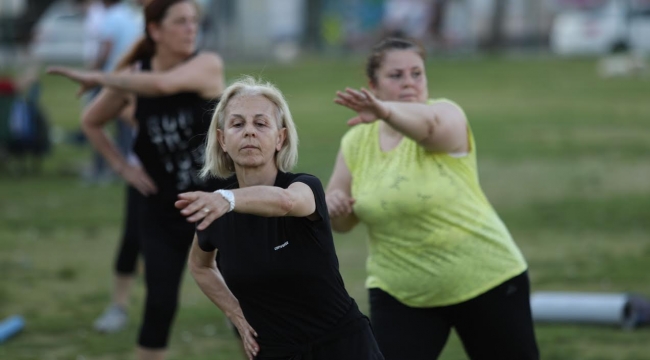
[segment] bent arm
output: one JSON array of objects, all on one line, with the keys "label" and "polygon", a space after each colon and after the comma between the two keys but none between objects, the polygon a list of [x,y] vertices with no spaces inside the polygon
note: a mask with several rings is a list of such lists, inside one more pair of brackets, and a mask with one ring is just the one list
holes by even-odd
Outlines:
[{"label": "bent arm", "polygon": [[349,232],[360,222],[354,213],[352,207],[353,200],[351,192],[352,175],[345,161],[342,151],[339,150],[333,171],[326,190],[326,196],[327,206],[330,213],[330,218],[332,229],[337,232],[342,233]]},{"label": "bent arm", "polygon": [[102,85],[124,91],[137,93],[146,96],[157,96],[168,95],[183,92],[195,92],[206,98],[213,98],[219,96],[224,89],[223,62],[217,54],[211,53],[203,53],[182,64],[166,72],[104,73],[98,74],[97,82]]},{"label": "bent arm", "polygon": [[244,319],[243,313],[238,301],[227,286],[216,264],[216,250],[212,252],[206,252],[201,249],[198,244],[198,239],[195,235],[189,257],[189,268],[193,277],[202,291],[228,318],[234,322],[237,318]]},{"label": "bent arm", "polygon": [[97,55],[96,59],[91,68],[93,70],[102,70],[105,66],[108,60],[109,55],[113,47],[113,42],[109,40],[101,41]]},{"label": "bent arm", "polygon": [[464,152],[469,150],[466,119],[462,110],[456,105],[448,101],[441,101],[431,104],[425,104],[398,102],[385,102],[389,110],[389,116],[383,120],[405,136],[414,140],[428,151],[435,152]]},{"label": "bent arm", "polygon": [[254,186],[233,190],[235,198],[235,207],[233,211],[268,217],[280,217],[284,216],[301,217],[311,217],[316,212],[316,205],[314,195],[310,187],[302,182],[294,182],[286,189],[274,186]]},{"label": "bent arm", "polygon": [[127,161],[112,141],[106,134],[103,127],[109,122],[118,117],[122,111],[127,106],[128,98],[124,93],[108,88],[104,88],[91,104],[87,107],[82,116],[81,126],[84,133],[94,147],[107,161],[118,175],[127,165]]}]

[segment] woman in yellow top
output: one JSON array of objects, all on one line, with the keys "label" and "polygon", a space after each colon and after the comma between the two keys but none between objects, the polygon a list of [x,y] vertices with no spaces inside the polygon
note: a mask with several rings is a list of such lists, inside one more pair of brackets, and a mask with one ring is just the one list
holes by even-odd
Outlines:
[{"label": "woman in yellow top", "polygon": [[371,321],[380,348],[387,360],[403,360],[436,359],[441,352],[453,326],[460,337],[470,359],[539,359],[530,310],[530,291],[526,262],[507,229],[486,198],[479,184],[474,139],[463,109],[446,99],[429,100],[423,49],[410,40],[389,38],[376,45],[366,65],[370,91],[348,89],[338,93],[334,102],[358,112],[347,124],[355,126],[344,135],[326,196],[333,229],[338,232],[347,232],[360,222],[367,226],[369,238],[369,255],[367,263]]}]

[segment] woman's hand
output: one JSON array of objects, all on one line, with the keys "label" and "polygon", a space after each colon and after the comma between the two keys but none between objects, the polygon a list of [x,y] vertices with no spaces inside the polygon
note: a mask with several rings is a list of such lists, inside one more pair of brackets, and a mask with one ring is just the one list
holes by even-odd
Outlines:
[{"label": "woman's hand", "polygon": [[357,116],[347,121],[347,124],[351,126],[363,123],[371,123],[380,119],[387,119],[390,115],[390,108],[382,101],[378,99],[370,92],[366,89],[362,87],[360,91],[354,89],[346,88],[345,92],[337,91],[334,102],[338,104],[349,108],[357,112]]},{"label": "woman's hand", "polygon": [[80,84],[80,88],[76,95],[79,96],[83,95],[85,92],[90,90],[101,85],[100,80],[101,72],[93,71],[89,71],[79,70],[68,67],[55,67],[57,66],[48,68],[47,74],[59,75],[67,78]]},{"label": "woman's hand", "polygon": [[225,214],[230,208],[230,204],[220,194],[198,191],[194,192],[183,193],[178,195],[179,200],[175,204],[176,208],[181,209],[181,214],[187,217],[188,222],[196,222],[202,219],[204,220],[197,226],[197,230],[203,230],[209,226],[212,222]]},{"label": "woman's hand", "polygon": [[231,320],[237,329],[240,335],[247,356],[249,360],[253,360],[257,355],[259,351],[259,346],[255,339],[258,336],[256,332],[242,315],[235,316]]},{"label": "woman's hand", "polygon": [[347,195],[344,191],[336,189],[326,194],[326,202],[330,218],[334,218],[343,216],[347,216],[353,212],[353,207],[355,200]]},{"label": "woman's hand", "polygon": [[147,196],[157,193],[158,190],[155,183],[142,167],[130,165],[126,165],[119,173],[128,183],[139,191],[142,195]]}]

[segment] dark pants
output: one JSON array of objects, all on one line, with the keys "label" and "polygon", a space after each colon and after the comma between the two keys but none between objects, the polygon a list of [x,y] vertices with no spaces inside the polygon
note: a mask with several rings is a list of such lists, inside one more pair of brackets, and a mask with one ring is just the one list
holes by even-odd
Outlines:
[{"label": "dark pants", "polygon": [[140,234],[142,241],[142,248],[145,265],[146,293],[145,309],[138,342],[143,347],[154,349],[166,348],[169,334],[177,310],[180,286],[186,264],[188,254],[195,230],[195,225],[186,221],[180,214],[174,215],[164,214],[146,200],[140,212]]},{"label": "dark pants", "polygon": [[138,214],[145,198],[136,189],[131,186],[127,186],[126,191],[126,205],[122,239],[120,243],[115,261],[115,272],[120,275],[127,276],[135,274],[137,262],[141,247],[141,242],[139,234],[139,221]]},{"label": "dark pants", "polygon": [[539,355],[534,332],[530,304],[530,285],[526,271],[485,293],[467,301],[455,305],[427,308],[413,308],[405,305],[384,291],[374,288],[369,290],[371,320],[377,342],[386,360],[429,360],[436,359],[444,348],[452,327],[456,330],[470,359],[475,360],[538,360]]},{"label": "dark pants", "polygon": [[[365,316],[350,323],[346,326],[335,330],[327,334],[322,338],[310,344],[284,347],[277,349],[265,349],[263,346],[260,353],[254,360],[385,360],[380,351],[367,318]],[[293,352],[295,355],[285,355],[289,352]],[[293,351],[289,350],[293,347]]]}]

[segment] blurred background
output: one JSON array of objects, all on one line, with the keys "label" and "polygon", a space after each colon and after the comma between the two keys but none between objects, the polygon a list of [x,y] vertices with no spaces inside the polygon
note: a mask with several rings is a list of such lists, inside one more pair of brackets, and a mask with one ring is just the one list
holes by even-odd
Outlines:
[{"label": "blurred background", "polygon": [[[373,43],[386,34],[402,34],[420,39],[428,51],[427,69],[431,96],[453,99],[465,109],[476,137],[481,181],[485,192],[510,229],[528,261],[533,291],[579,291],[587,293],[631,293],[650,298],[650,86],[647,57],[650,52],[650,0],[202,0],[201,46],[218,52],[224,59],[228,82],[245,73],[260,76],[277,84],[288,99],[301,139],[298,171],[313,173],[327,183],[350,112],[332,103],[336,89],[365,86],[364,61]],[[90,325],[108,302],[113,258],[121,231],[124,206],[124,185],[116,176],[90,182],[91,149],[78,129],[82,102],[75,97],[76,85],[62,78],[43,75],[47,64],[86,66],[84,13],[77,0],[0,0],[0,320],[18,314],[26,320],[23,332],[0,343],[0,359],[131,359],[143,301],[142,278],[131,302],[129,327],[114,335],[96,334]],[[539,323],[535,326],[543,359],[650,359],[650,328],[623,329],[616,324],[595,326]],[[180,308],[170,343],[170,359],[242,359],[237,342],[219,312],[186,274]],[[359,229],[335,239],[346,286],[365,312],[368,307],[365,287],[365,230]],[[440,359],[465,359],[459,341],[454,337]],[[142,15],[136,2],[132,3],[135,22]]]}]

